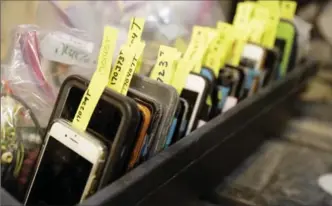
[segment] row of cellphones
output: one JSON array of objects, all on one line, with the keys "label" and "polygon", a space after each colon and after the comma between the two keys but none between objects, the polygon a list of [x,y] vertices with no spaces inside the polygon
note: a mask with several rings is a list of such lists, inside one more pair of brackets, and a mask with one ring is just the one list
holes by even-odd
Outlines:
[{"label": "row of cellphones", "polygon": [[285,57],[285,46],[290,44],[287,39],[277,39],[276,47],[273,51],[251,43],[246,44],[241,59],[240,65],[236,67],[228,65],[221,69],[217,78],[211,69],[203,67],[200,74],[190,73],[183,90],[180,94],[172,87],[139,75],[134,75],[127,97],[106,88],[93,113],[86,132],[77,131],[71,124],[84,93],[89,84],[88,80],[79,76],[72,76],[66,79],[62,85],[53,111],[45,140],[38,160],[37,167],[25,199],[25,205],[73,205],[78,203],[140,164],[181,139],[211,119],[233,107],[242,100],[258,92],[260,88],[264,87],[280,77],[280,66]]}]

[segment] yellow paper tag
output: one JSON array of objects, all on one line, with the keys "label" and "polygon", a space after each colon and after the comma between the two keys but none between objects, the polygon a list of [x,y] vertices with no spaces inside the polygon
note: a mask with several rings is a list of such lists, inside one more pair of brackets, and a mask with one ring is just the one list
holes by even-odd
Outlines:
[{"label": "yellow paper tag", "polygon": [[270,10],[270,11],[273,10],[277,9],[278,11],[280,8],[280,1],[278,0],[259,0],[258,3],[260,5]]},{"label": "yellow paper tag", "polygon": [[79,129],[84,131],[87,127],[94,110],[104,90],[107,85],[109,75],[112,62],[112,59],[115,48],[118,35],[118,31],[111,27],[105,25],[102,43],[99,55],[98,60],[97,68],[91,80],[89,85],[82,98],[80,104],[73,120],[73,126]]},{"label": "yellow paper tag", "polygon": [[239,65],[241,58],[242,53],[244,49],[244,47],[249,37],[250,31],[250,27],[242,25],[243,26],[239,26],[235,27],[235,30],[234,35],[235,39],[233,44],[232,51],[230,57],[229,64],[236,67],[239,66]]},{"label": "yellow paper tag", "polygon": [[140,42],[136,42],[130,47],[133,49],[134,53],[133,57],[130,64],[129,69],[126,76],[125,77],[123,86],[120,94],[127,95],[128,90],[130,86],[130,83],[134,73],[135,73],[135,69],[137,65],[139,59],[137,58],[140,57],[144,50],[146,43],[142,41],[138,41]]},{"label": "yellow paper tag", "polygon": [[261,44],[262,39],[265,29],[265,25],[266,27],[265,21],[263,21],[256,19],[252,19],[250,23],[249,23],[251,30],[250,28],[250,33],[249,40],[250,42],[258,44]]},{"label": "yellow paper tag", "polygon": [[229,52],[230,46],[232,43],[232,38],[228,38],[233,34],[233,29],[231,25],[223,22],[218,22],[217,26],[218,28],[218,33],[216,37],[212,42],[209,48],[208,49],[204,63],[204,65],[210,68],[214,71],[215,76],[218,76],[220,68],[223,67]]},{"label": "yellow paper tag", "polygon": [[145,21],[143,18],[132,18],[131,21],[128,34],[128,38],[129,46],[135,42],[133,41],[140,41],[143,32]]},{"label": "yellow paper tag", "polygon": [[207,51],[211,43],[216,36],[217,35],[217,31],[214,29],[206,27],[203,27],[203,39],[200,43],[199,49],[197,51],[194,55],[192,61],[194,62],[194,66],[192,70],[194,72],[199,74],[201,70],[204,58]]},{"label": "yellow paper tag", "polygon": [[127,44],[123,44],[121,48],[116,62],[113,68],[109,77],[108,87],[113,90],[117,92],[121,93],[122,88],[125,80],[125,78],[131,65],[134,54],[133,48],[130,48]]},{"label": "yellow paper tag", "polygon": [[237,4],[236,13],[234,17],[233,24],[235,26],[239,26],[246,25],[250,20],[253,14],[255,6],[255,3],[253,2],[242,2]]},{"label": "yellow paper tag", "polygon": [[185,53],[187,48],[187,43],[183,40],[184,39],[180,37],[178,38],[177,38],[174,44],[174,47],[178,49],[178,51],[182,52],[180,53]]},{"label": "yellow paper tag", "polygon": [[293,20],[295,15],[297,6],[297,2],[295,1],[281,1],[280,10],[281,13],[280,14],[281,18],[292,20]]},{"label": "yellow paper tag", "polygon": [[[131,21],[128,34],[128,38],[129,46],[131,46],[134,42],[135,41],[141,41],[141,37],[143,32],[145,21],[145,19],[143,18],[132,18]],[[143,52],[138,59],[137,65],[136,63],[135,73],[139,73],[140,71],[143,59]]]},{"label": "yellow paper tag", "polygon": [[177,91],[179,95],[180,95],[186,83],[187,79],[188,76],[190,72],[190,68],[193,66],[193,62],[187,59],[181,58],[183,59],[180,59],[177,65],[176,70],[174,74],[172,79],[171,84]]},{"label": "yellow paper tag", "polygon": [[158,58],[154,67],[151,73],[150,78],[166,84],[170,84],[174,73],[174,61],[176,60],[178,52],[177,49],[170,47],[162,45],[161,44],[158,54]]}]

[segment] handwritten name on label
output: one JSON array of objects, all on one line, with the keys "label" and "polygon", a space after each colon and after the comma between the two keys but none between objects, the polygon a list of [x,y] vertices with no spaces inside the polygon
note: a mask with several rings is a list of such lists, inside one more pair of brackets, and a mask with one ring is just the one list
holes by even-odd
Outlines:
[{"label": "handwritten name on label", "polygon": [[142,54],[146,44],[144,43],[146,42],[139,42],[135,44],[138,46],[134,46],[135,52],[129,69],[125,78],[125,79],[121,92],[121,94],[126,95],[128,91],[130,84],[132,78],[136,68],[139,60],[138,57]]},{"label": "handwritten name on label", "polygon": [[70,45],[77,48],[90,53],[93,52],[94,45],[93,42],[91,42],[84,40],[78,38],[68,34],[61,32],[53,32],[55,33],[51,33],[51,37],[52,36],[60,41],[65,42]]},{"label": "handwritten name on label", "polygon": [[128,35],[129,46],[131,46],[135,41],[140,40],[143,32],[145,21],[143,18],[133,18],[132,17],[131,22]]},{"label": "handwritten name on label", "polygon": [[85,109],[85,107],[89,101],[91,97],[90,90],[88,89],[87,88],[86,93],[83,98],[82,97],[81,104],[79,106],[76,117],[76,119],[75,117],[76,121],[80,122],[80,121],[82,117],[82,115]]},{"label": "handwritten name on label", "polygon": [[116,42],[118,35],[117,30],[108,26],[104,26],[104,32],[103,39],[98,59],[98,63],[97,68],[94,74],[91,79],[90,83],[81,100],[80,104],[73,120],[73,126],[79,129],[84,130],[86,129],[91,117],[94,110],[107,84],[111,66],[112,62],[112,57],[116,46]]},{"label": "handwritten name on label", "polygon": [[54,38],[54,36],[46,36],[46,37],[42,39],[40,46],[40,51],[43,58],[52,61],[54,61],[70,65],[76,65],[85,68],[89,68],[94,67],[96,66],[96,62],[92,56],[92,53],[86,50],[76,46],[72,44],[57,38]]}]

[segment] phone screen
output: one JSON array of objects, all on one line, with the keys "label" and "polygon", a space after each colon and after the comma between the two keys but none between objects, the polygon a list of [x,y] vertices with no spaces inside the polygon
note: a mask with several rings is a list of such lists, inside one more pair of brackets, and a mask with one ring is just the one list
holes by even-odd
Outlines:
[{"label": "phone screen", "polygon": [[186,100],[187,100],[189,106],[188,111],[188,117],[191,117],[187,119],[190,120],[192,116],[193,110],[199,94],[198,93],[187,89],[183,89],[183,90],[180,97],[185,99]]},{"label": "phone screen", "polygon": [[[107,102],[102,98],[101,98],[98,103],[94,111],[90,121],[88,125],[87,131],[92,134],[96,136],[100,139],[105,141],[109,143],[108,145],[112,144],[118,130],[121,120],[122,116],[120,111],[113,105]],[[84,93],[82,89],[76,87],[72,87],[69,91],[68,96],[61,115],[61,118],[72,121],[74,117],[76,112]]]},{"label": "phone screen", "polygon": [[74,205],[79,203],[85,186],[92,168],[92,163],[87,160],[51,136],[47,144],[42,158],[28,199],[27,204],[35,206],[40,205]]}]

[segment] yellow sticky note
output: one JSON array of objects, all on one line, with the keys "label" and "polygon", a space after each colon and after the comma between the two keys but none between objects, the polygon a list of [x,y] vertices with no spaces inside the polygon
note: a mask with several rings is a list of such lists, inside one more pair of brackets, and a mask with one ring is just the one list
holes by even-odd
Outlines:
[{"label": "yellow sticky note", "polygon": [[250,23],[249,23],[251,30],[250,28],[250,32],[249,41],[256,44],[261,44],[262,39],[265,31],[265,25],[266,27],[265,21],[260,20],[256,19],[252,19]]},{"label": "yellow sticky note", "polygon": [[121,48],[117,59],[109,77],[108,87],[119,93],[121,93],[122,88],[124,84],[125,78],[127,74],[133,59],[134,55],[134,49],[129,47],[127,44],[123,44]]},{"label": "yellow sticky note", "polygon": [[[131,19],[131,21],[128,34],[128,42],[129,47],[136,41],[141,41],[141,38],[143,31],[145,23],[145,19],[143,18],[137,18],[135,17]],[[137,65],[136,63],[135,73],[139,73],[143,60],[143,52],[138,59]]]},{"label": "yellow sticky note", "polygon": [[193,62],[183,58],[184,59],[180,59],[175,72],[172,79],[171,84],[177,91],[179,95],[180,95],[186,83],[187,78],[190,72],[190,68],[193,66]]},{"label": "yellow sticky note", "polygon": [[177,38],[174,44],[174,47],[178,49],[178,51],[182,52],[180,53],[185,53],[186,50],[188,45],[187,44],[183,39],[184,38],[178,37],[180,38]]},{"label": "yellow sticky note", "polygon": [[233,24],[235,26],[242,25],[246,25],[250,20],[253,14],[254,9],[255,7],[255,3],[253,2],[242,2],[237,4],[236,12],[234,17]]},{"label": "yellow sticky note", "polygon": [[239,65],[241,58],[242,53],[245,45],[248,40],[250,32],[250,27],[242,25],[242,26],[235,27],[235,31],[234,34],[235,38],[232,50],[230,57],[230,61],[229,59],[228,63],[234,66],[239,66]]},{"label": "yellow sticky note", "polygon": [[97,68],[92,78],[88,87],[83,96],[77,111],[74,117],[73,122],[73,126],[79,129],[84,131],[87,127],[94,110],[107,84],[112,62],[112,59],[115,48],[118,35],[118,31],[111,27],[108,26],[104,27],[104,31],[102,43],[99,55],[98,60]]},{"label": "yellow sticky note", "polygon": [[140,41],[143,32],[145,21],[145,19],[141,18],[135,18],[135,17],[131,19],[131,21],[128,34],[128,38],[129,46],[135,42],[133,41]]},{"label": "yellow sticky note", "polygon": [[281,1],[280,10],[281,14],[280,12],[281,18],[290,19],[288,20],[293,20],[296,12],[297,6],[297,2],[295,1]]},{"label": "yellow sticky note", "polygon": [[128,95],[127,94],[130,84],[132,78],[134,73],[135,73],[135,67],[136,69],[139,58],[142,54],[146,44],[142,41],[137,41],[130,47],[133,49],[134,53],[132,60],[124,80],[124,83],[121,92],[121,94],[126,95]]},{"label": "yellow sticky note", "polygon": [[162,45],[161,44],[158,54],[158,58],[156,63],[151,73],[150,78],[166,84],[170,84],[174,73],[174,62],[178,57],[177,58],[178,53],[177,49],[170,47]]}]

